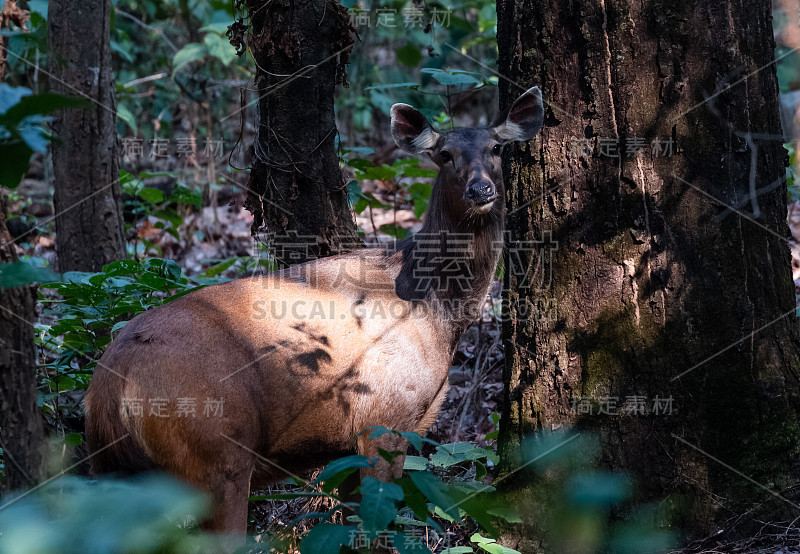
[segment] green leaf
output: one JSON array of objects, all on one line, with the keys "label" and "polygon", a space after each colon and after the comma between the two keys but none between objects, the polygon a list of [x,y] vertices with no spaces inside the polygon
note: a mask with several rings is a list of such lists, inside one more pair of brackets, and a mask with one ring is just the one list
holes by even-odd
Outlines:
[{"label": "green leaf", "polygon": [[487,510],[487,513],[502,519],[507,522],[512,523],[524,523],[513,505],[504,504],[493,507]]},{"label": "green leaf", "polygon": [[394,523],[398,525],[408,526],[431,527],[428,523],[412,518],[401,516],[399,515],[395,517]]},{"label": "green leaf", "polygon": [[117,54],[127,62],[132,64],[135,63],[135,58],[131,54],[128,47],[122,46],[116,41],[112,39],[110,42],[111,51]]},{"label": "green leaf", "polygon": [[414,164],[413,166],[405,168],[404,172],[404,176],[409,177],[417,178],[421,177],[428,178],[434,178],[438,175],[438,171],[429,169],[419,168],[415,166],[418,164]]},{"label": "green leaf", "polygon": [[361,214],[369,205],[369,201],[365,198],[361,198],[353,205],[353,209],[356,214]]},{"label": "green leaf", "polygon": [[75,447],[83,443],[83,436],[79,433],[71,433],[64,436],[64,443],[69,446]]},{"label": "green leaf", "polygon": [[428,443],[438,447],[440,444],[434,440],[421,436],[415,432],[407,432],[391,430],[382,426],[370,426],[363,430],[359,434],[369,431],[370,433],[369,438],[372,439],[378,438],[387,433],[391,433],[405,438],[413,446],[420,452],[423,443]]},{"label": "green leaf", "polygon": [[230,23],[226,21],[222,22],[213,23],[204,26],[199,29],[199,31],[204,32],[211,32],[216,33],[222,35],[226,35]]},{"label": "green leaf", "polygon": [[[454,495],[458,498],[458,507],[476,521],[485,530],[496,537],[499,533],[494,524],[493,518],[487,511],[494,506],[489,501],[491,497],[486,495],[474,494],[467,494],[458,491],[454,491]],[[491,492],[495,489],[480,484],[475,482],[474,485],[486,487],[485,492]]]},{"label": "green leaf", "polygon": [[235,264],[239,259],[238,257],[231,257],[217,264],[210,267],[204,272],[201,275],[201,277],[215,277],[219,275],[226,270]]},{"label": "green leaf", "polygon": [[381,166],[375,166],[364,169],[360,176],[363,179],[372,179],[384,181],[390,181],[394,179],[398,176],[398,171],[392,167],[385,164]]},{"label": "green leaf", "polygon": [[160,219],[171,222],[174,227],[180,226],[183,222],[183,218],[178,215],[174,210],[170,209],[166,210],[159,210],[154,213],[153,216]]},{"label": "green leaf", "polygon": [[482,549],[491,554],[520,554],[518,551],[508,548],[496,543],[495,539],[486,538],[475,532],[470,538],[471,542],[475,543]]},{"label": "green leaf", "polygon": [[415,471],[425,471],[428,467],[427,462],[427,458],[421,456],[407,455],[404,462],[404,470]]},{"label": "green leaf", "polygon": [[124,327],[129,321],[121,321],[116,323],[112,326],[111,331],[113,333]]},{"label": "green leaf", "polygon": [[431,193],[432,195],[433,184],[417,182],[412,184],[409,189],[414,205],[414,210],[415,216],[419,218],[423,215],[429,204]]},{"label": "green leaf", "polygon": [[22,286],[26,286],[32,283],[39,282],[53,281],[58,279],[58,275],[45,267],[37,267],[26,261],[20,261],[8,263],[0,263],[0,289],[10,288]]},{"label": "green leaf", "polygon": [[384,224],[379,227],[381,231],[388,235],[398,239],[402,239],[406,238],[412,234],[408,229],[396,224]]},{"label": "green leaf", "polygon": [[53,380],[57,392],[65,392],[70,391],[75,389],[76,383],[74,379],[67,377],[59,376],[58,378]]},{"label": "green leaf", "polygon": [[423,520],[427,518],[428,514],[428,509],[425,497],[420,490],[409,477],[403,477],[394,481],[396,484],[400,485],[403,490],[405,503],[413,512],[418,519]]},{"label": "green leaf", "polygon": [[147,202],[153,204],[161,202],[164,200],[164,193],[159,189],[154,188],[150,187],[144,187],[138,192],[138,196]]},{"label": "green leaf", "polygon": [[205,44],[197,43],[189,43],[176,53],[172,59],[173,75],[188,64],[202,59],[209,52]]},{"label": "green leaf", "polygon": [[474,85],[481,84],[484,79],[477,79],[473,73],[455,70],[450,71],[433,68],[423,68],[420,72],[428,74],[437,81],[443,85]]},{"label": "green leaf", "polygon": [[375,85],[367,87],[363,90],[378,90],[396,88],[417,88],[421,85],[415,82],[401,82],[399,83],[391,83]]},{"label": "green leaf", "polygon": [[112,262],[104,266],[102,270],[106,275],[111,276],[129,275],[141,270],[141,264],[135,260],[125,259]]},{"label": "green leaf", "polygon": [[5,188],[14,189],[18,186],[28,169],[31,156],[34,152],[28,145],[21,141],[9,143],[0,142],[0,158],[2,158],[2,163],[0,163],[0,186]]},{"label": "green leaf", "polygon": [[51,134],[39,125],[45,121],[38,116],[32,116],[27,118],[18,126],[16,131],[18,136],[21,137],[28,147],[37,152],[44,153],[51,138]]},{"label": "green leaf", "polygon": [[371,477],[366,477],[360,488],[362,496],[359,513],[362,520],[363,528],[368,537],[375,537],[393,521],[398,511],[397,502],[403,499],[403,488],[393,483],[386,483]]},{"label": "green leaf", "polygon": [[32,95],[31,89],[24,87],[13,87],[5,83],[0,83],[0,115],[6,114],[7,111],[12,107],[18,104],[24,97]]},{"label": "green leaf", "polygon": [[443,445],[437,447],[437,452],[430,456],[430,461],[432,465],[440,467],[448,467],[468,460],[489,459],[496,463],[499,461],[496,454],[491,450],[474,445],[470,443],[455,443]]},{"label": "green leaf", "polygon": [[182,184],[178,184],[168,198],[169,202],[173,202],[192,205],[200,209],[202,208],[202,190],[198,189],[194,190]]},{"label": "green leaf", "polygon": [[397,49],[396,50],[397,61],[408,67],[416,67],[422,59],[422,54],[420,48],[411,44],[407,44]]},{"label": "green leaf", "polygon": [[374,465],[374,461],[366,456],[360,455],[350,455],[335,460],[326,466],[318,475],[314,482],[317,483],[324,481],[344,470],[349,469],[355,469],[371,467]]},{"label": "green leaf", "polygon": [[147,179],[157,177],[177,177],[177,173],[172,171],[142,171],[138,176],[143,179]]},{"label": "green leaf", "polygon": [[347,165],[348,165],[360,171],[363,171],[369,168],[374,167],[374,164],[369,160],[362,158],[354,158],[347,161]]},{"label": "green leaf", "polygon": [[[425,472],[410,472],[409,477],[417,487],[429,500],[442,509],[442,511],[455,520],[460,518],[457,506],[457,502],[450,494],[445,484],[433,475]],[[415,515],[419,516],[415,511]]]},{"label": "green leaf", "polygon": [[328,523],[321,523],[313,528],[303,539],[300,545],[300,554],[339,554],[342,545],[349,545],[358,532],[358,526],[347,526]]},{"label": "green leaf", "polygon": [[138,133],[138,129],[135,115],[130,111],[125,103],[120,102],[117,106],[117,118],[124,122],[132,131],[134,135]]},{"label": "green leaf", "polygon": [[236,57],[236,53],[235,49],[226,38],[215,33],[207,33],[204,38],[204,42],[210,55],[218,59],[226,66],[230,65]]},{"label": "green leaf", "polygon": [[471,547],[461,546],[453,547],[444,550],[439,554],[465,554],[472,553],[475,551]]},{"label": "green leaf", "polygon": [[347,189],[348,199],[351,205],[356,204],[359,200],[362,194],[362,189],[360,185],[357,180],[352,180],[347,183]]},{"label": "green leaf", "polygon": [[183,283],[187,281],[182,277],[182,268],[173,260],[164,260],[164,267],[166,271],[166,275],[174,281]]},{"label": "green leaf", "polygon": [[24,118],[36,115],[45,115],[61,109],[76,108],[85,108],[90,105],[88,101],[81,98],[65,96],[52,93],[44,93],[23,97],[19,103],[10,108],[2,117],[2,121],[9,125],[21,122]]},{"label": "green leaf", "polygon": [[375,461],[361,455],[352,455],[335,460],[326,466],[318,475],[313,484],[323,482],[322,490],[328,492],[338,487],[348,476],[361,468],[373,467]]},{"label": "green leaf", "polygon": [[403,452],[399,450],[388,451],[383,449],[379,447],[378,449],[378,453],[381,458],[391,464],[393,463],[395,459],[403,454]]},{"label": "green leaf", "polygon": [[140,283],[154,290],[163,291],[167,289],[167,283],[166,279],[158,275],[151,273],[143,273],[139,280]]},{"label": "green leaf", "polygon": [[497,19],[488,18],[490,19],[479,19],[478,26],[479,32],[484,33],[493,29],[497,26]]},{"label": "green leaf", "polygon": [[475,466],[476,472],[475,481],[482,482],[487,473],[487,469],[486,465],[476,460],[473,462]]},{"label": "green leaf", "polygon": [[368,205],[374,209],[381,209],[388,210],[392,208],[392,206],[385,204],[381,202],[371,193],[367,192],[363,196],[368,203]]}]

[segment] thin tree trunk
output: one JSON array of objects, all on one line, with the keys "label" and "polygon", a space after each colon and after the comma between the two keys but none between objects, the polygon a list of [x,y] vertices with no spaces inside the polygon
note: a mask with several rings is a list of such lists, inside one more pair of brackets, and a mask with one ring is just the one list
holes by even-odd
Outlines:
[{"label": "thin tree trunk", "polygon": [[[0,0],[0,29],[7,30],[12,29],[11,24],[22,29],[30,17],[30,12],[19,7],[16,0]],[[0,36],[0,82],[4,81],[7,68],[7,51],[9,43],[9,36]]]},{"label": "thin tree trunk", "polygon": [[109,41],[111,1],[93,2],[82,0],[55,0],[49,3],[48,22],[48,37],[50,68],[50,87],[53,92],[91,99],[90,107],[80,110],[65,110],[55,113],[53,129],[56,140],[52,145],[55,186],[54,203],[56,218],[56,248],[60,270],[98,271],[108,262],[125,257],[124,228],[119,202],[120,190],[118,179],[115,94]]},{"label": "thin tree trunk", "polygon": [[800,354],[786,222],[785,151],[782,145],[770,2],[641,2],[629,0],[498,0],[498,31],[501,104],[508,104],[525,88],[538,83],[549,106],[541,140],[515,149],[505,168],[512,250],[517,241],[542,241],[550,231],[556,246],[545,279],[526,289],[512,272],[507,272],[506,391],[501,440],[508,471],[513,468],[515,447],[531,432],[571,427],[596,433],[603,443],[601,466],[635,475],[638,501],[660,500],[674,526],[692,537],[717,531],[719,523],[765,500],[771,513],[796,509],[745,479],[742,473],[775,494],[796,483],[800,433],[797,409]]},{"label": "thin tree trunk", "polygon": [[[10,288],[0,288],[0,446],[5,466],[5,482],[1,483],[8,491],[31,486],[41,477],[45,437],[40,412],[37,406],[37,381],[36,377],[33,322],[35,315],[36,289],[26,286]],[[5,197],[0,193],[0,263],[18,262],[11,236],[6,227],[6,210]]]},{"label": "thin tree trunk", "polygon": [[345,65],[354,40],[346,9],[333,0],[271,0],[250,0],[248,6],[252,23],[250,45],[257,62],[258,106],[258,135],[254,149],[255,157],[249,185],[250,191],[246,206],[255,216],[254,231],[266,225],[279,264],[289,265],[351,249],[359,242],[348,204],[345,183],[339,167],[335,146],[334,92],[336,84],[346,84]]},{"label": "thin tree trunk", "polygon": [[[42,475],[45,438],[40,411],[37,406],[37,381],[36,377],[33,322],[35,315],[36,291],[31,287],[4,288],[0,287],[0,446],[5,467],[5,479],[0,484],[0,489],[11,490],[27,487],[36,483]],[[7,212],[5,195],[0,191],[0,263],[12,263],[18,261],[13,240],[6,226]],[[29,12],[22,10],[12,1],[0,2],[0,30],[9,29],[11,23],[21,28],[29,18]],[[7,37],[1,37],[0,42],[0,83],[5,80]]]}]

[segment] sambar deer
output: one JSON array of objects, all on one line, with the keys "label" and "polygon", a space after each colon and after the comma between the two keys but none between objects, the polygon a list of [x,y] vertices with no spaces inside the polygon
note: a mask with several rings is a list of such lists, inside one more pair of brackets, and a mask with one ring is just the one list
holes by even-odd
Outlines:
[{"label": "sambar deer", "polygon": [[[389,250],[366,249],[313,261],[273,273],[207,287],[136,316],[125,326],[100,359],[85,399],[87,439],[94,473],[133,473],[154,469],[164,470],[212,494],[213,514],[203,525],[211,531],[245,533],[250,482],[265,482],[316,468],[336,457],[355,452],[374,458],[380,449],[405,451],[405,440],[389,434],[373,440],[359,431],[374,425],[404,431],[428,432],[447,393],[449,365],[460,337],[479,312],[494,276],[502,244],[505,206],[500,158],[504,143],[529,140],[541,129],[544,113],[540,90],[535,86],[520,96],[493,127],[465,128],[438,134],[419,111],[403,103],[391,108],[391,132],[398,146],[413,155],[428,155],[439,168],[422,231]],[[386,481],[402,472],[403,455],[390,464],[382,460],[364,472]]]}]

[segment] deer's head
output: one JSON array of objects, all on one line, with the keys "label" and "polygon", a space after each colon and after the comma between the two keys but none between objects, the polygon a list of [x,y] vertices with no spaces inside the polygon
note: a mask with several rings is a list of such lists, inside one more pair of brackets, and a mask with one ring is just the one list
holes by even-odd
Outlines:
[{"label": "deer's head", "polygon": [[461,217],[465,214],[488,214],[493,207],[502,208],[502,198],[504,194],[501,167],[501,156],[504,145],[514,141],[527,141],[534,137],[542,127],[544,114],[541,93],[538,87],[532,87],[519,97],[505,113],[489,128],[463,128],[444,133],[436,132],[423,115],[410,105],[399,103],[391,107],[391,131],[396,144],[402,149],[416,156],[428,155],[439,168],[439,185],[442,189],[442,209],[447,211],[451,217]]}]

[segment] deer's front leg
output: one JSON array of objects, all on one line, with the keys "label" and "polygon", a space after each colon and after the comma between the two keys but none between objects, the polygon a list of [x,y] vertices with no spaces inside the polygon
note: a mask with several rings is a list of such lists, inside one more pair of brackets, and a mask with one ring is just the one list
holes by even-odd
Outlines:
[{"label": "deer's front leg", "polygon": [[[358,453],[370,458],[377,457],[378,459],[374,467],[361,469],[361,478],[372,476],[381,481],[388,482],[395,478],[401,477],[407,448],[407,440],[390,432],[374,439],[368,438],[372,431],[368,430],[358,437]],[[393,460],[391,464],[379,455],[379,449],[389,452],[401,452]]]}]

